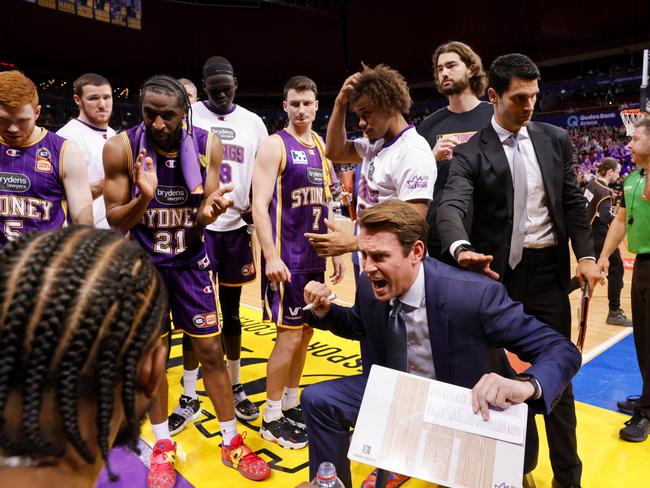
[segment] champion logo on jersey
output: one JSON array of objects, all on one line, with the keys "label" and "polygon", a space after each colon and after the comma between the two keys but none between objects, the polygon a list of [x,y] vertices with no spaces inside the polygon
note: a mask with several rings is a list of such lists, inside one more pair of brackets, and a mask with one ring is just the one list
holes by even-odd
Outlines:
[{"label": "champion logo on jersey", "polygon": [[14,157],[19,157],[22,153],[23,152],[17,149],[9,148],[6,150],[6,154],[9,156]]},{"label": "champion logo on jersey", "polygon": [[207,286],[203,288],[203,292],[206,294],[214,293],[213,292],[212,286]]},{"label": "champion logo on jersey", "polygon": [[309,149],[308,152],[310,155],[315,156],[316,154],[315,150],[313,149]]},{"label": "champion logo on jersey", "polygon": [[176,166],[176,160],[174,159],[169,159],[164,162],[165,166],[169,168],[175,168]]},{"label": "champion logo on jersey", "polygon": [[307,154],[303,151],[295,150],[291,150],[291,155],[293,163],[294,164],[304,164],[304,165],[308,164]]}]

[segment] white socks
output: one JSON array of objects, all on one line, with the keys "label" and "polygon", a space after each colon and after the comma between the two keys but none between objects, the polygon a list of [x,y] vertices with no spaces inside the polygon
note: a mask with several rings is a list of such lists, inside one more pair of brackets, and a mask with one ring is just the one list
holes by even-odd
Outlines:
[{"label": "white socks", "polygon": [[183,376],[183,389],[184,387],[183,395],[190,397],[197,400],[196,386],[198,378],[198,373],[199,367],[193,370],[188,370],[184,369]]},{"label": "white socks", "polygon": [[223,440],[223,444],[229,446],[232,440],[237,434],[237,427],[236,422],[237,424],[236,418],[231,419],[233,420],[222,422],[220,420],[219,424]]},{"label": "white socks", "polygon": [[167,418],[163,423],[156,424],[152,424],[152,429],[155,437],[157,441],[160,440],[167,439],[171,440]]},{"label": "white socks", "polygon": [[282,415],[282,400],[276,400],[278,401],[272,400],[267,398],[266,407],[264,411],[264,421],[269,422],[279,419]]},{"label": "white socks", "polygon": [[226,359],[226,367],[231,380],[231,385],[235,385],[240,383],[240,365],[241,359],[234,360]]},{"label": "white socks", "polygon": [[288,410],[295,407],[299,406],[299,400],[298,396],[299,392],[299,387],[293,388],[285,387],[282,399],[282,410]]}]

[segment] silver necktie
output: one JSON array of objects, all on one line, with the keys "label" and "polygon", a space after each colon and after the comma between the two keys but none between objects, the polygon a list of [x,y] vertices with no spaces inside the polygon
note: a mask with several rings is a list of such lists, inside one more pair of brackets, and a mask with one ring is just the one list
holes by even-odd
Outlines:
[{"label": "silver necktie", "polygon": [[509,258],[508,263],[513,270],[520,263],[522,256],[527,215],[527,177],[525,161],[520,151],[518,133],[514,133],[507,139],[513,149],[512,166],[512,175],[514,191],[513,206],[513,219]]}]

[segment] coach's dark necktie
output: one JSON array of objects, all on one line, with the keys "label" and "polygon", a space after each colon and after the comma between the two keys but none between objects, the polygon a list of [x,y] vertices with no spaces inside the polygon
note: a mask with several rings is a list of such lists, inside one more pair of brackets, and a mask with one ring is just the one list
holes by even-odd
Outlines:
[{"label": "coach's dark necktie", "polygon": [[388,319],[387,328],[387,342],[386,346],[387,354],[387,363],[388,367],[401,371],[407,371],[407,351],[406,328],[403,312],[403,303],[395,299]]},{"label": "coach's dark necktie", "polygon": [[520,262],[522,258],[526,223],[527,219],[527,179],[526,164],[520,148],[518,133],[514,133],[507,140],[513,149],[512,166],[513,192],[513,219],[508,263],[513,270]]}]

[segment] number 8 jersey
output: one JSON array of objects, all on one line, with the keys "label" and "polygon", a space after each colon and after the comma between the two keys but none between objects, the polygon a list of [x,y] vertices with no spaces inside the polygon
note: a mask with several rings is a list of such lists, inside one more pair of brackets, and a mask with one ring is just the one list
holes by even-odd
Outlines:
[{"label": "number 8 jersey", "polygon": [[[202,236],[203,228],[196,220],[196,213],[204,196],[203,194],[192,194],[185,181],[178,152],[166,153],[156,149],[156,169],[158,185],[153,198],[150,202],[140,222],[130,230],[130,237],[150,253],[153,263],[161,267],[186,267],[198,264],[201,270],[209,265]],[[195,127],[192,132],[196,138],[201,158],[195,162],[199,167],[205,185],[206,167],[209,162],[213,135],[204,130]],[[140,151],[139,142],[136,135],[137,126],[118,135],[123,142],[128,159],[129,175],[133,178],[134,163]],[[137,196],[137,187],[132,180],[131,185],[131,197]]]},{"label": "number 8 jersey", "polygon": [[325,270],[325,259],[318,256],[304,236],[305,232],[327,234],[327,228],[324,222],[328,211],[324,182],[326,178],[324,170],[333,175],[330,161],[321,154],[322,142],[316,133],[312,131],[312,136],[317,143],[313,146],[303,144],[285,130],[276,133],[282,140],[284,149],[275,188],[269,207],[273,237],[278,254],[292,273],[304,273],[321,272]]}]

